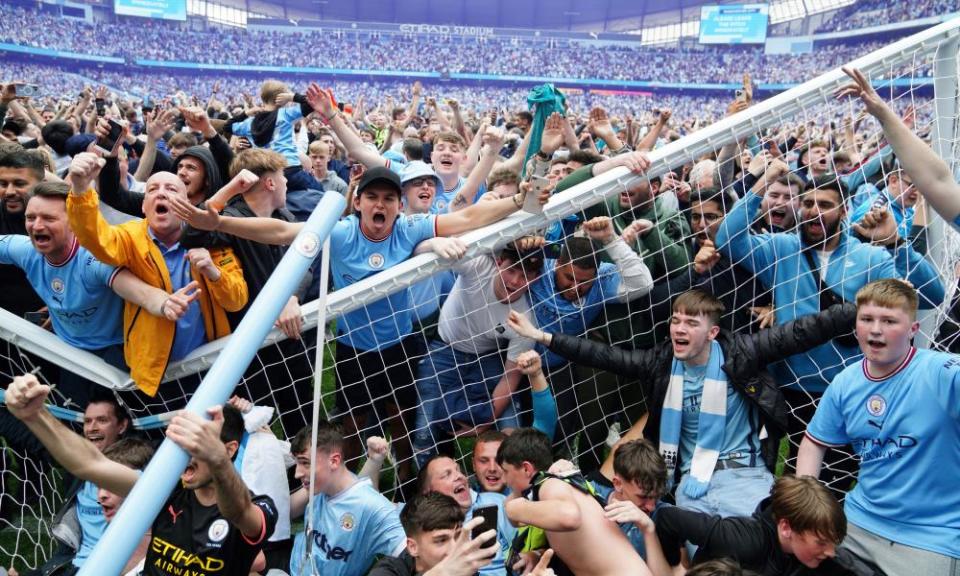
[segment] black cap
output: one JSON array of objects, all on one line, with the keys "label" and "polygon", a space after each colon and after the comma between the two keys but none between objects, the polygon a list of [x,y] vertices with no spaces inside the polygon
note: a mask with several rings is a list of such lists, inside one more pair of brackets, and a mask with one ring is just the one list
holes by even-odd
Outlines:
[{"label": "black cap", "polygon": [[384,166],[378,166],[365,171],[358,186],[357,192],[361,193],[369,186],[375,183],[380,183],[396,191],[398,195],[402,195],[402,189],[399,175],[390,169]]}]

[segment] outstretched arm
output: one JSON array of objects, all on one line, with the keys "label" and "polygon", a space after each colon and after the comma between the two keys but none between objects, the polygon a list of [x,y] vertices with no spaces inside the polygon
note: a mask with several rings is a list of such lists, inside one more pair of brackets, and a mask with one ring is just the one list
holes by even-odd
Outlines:
[{"label": "outstretched arm", "polygon": [[40,384],[33,374],[18,377],[7,387],[5,401],[10,412],[24,423],[55,459],[70,473],[120,495],[127,495],[139,477],[137,472],[121,464],[104,457],[94,444],[70,430],[55,418],[44,406],[50,391],[50,386]]},{"label": "outstretched arm", "polygon": [[836,92],[838,98],[849,96],[859,97],[863,102],[868,112],[880,122],[887,140],[893,149],[904,170],[910,175],[919,192],[929,201],[931,205],[945,220],[958,226],[956,221],[960,213],[960,187],[955,180],[948,166],[925,142],[912,132],[889,106],[883,102],[863,73],[857,69],[843,68],[844,72],[853,79],[852,83],[845,85]]},{"label": "outstretched arm", "polygon": [[332,93],[328,90],[323,90],[316,83],[311,83],[305,94],[306,100],[313,109],[320,114],[341,141],[352,158],[369,168],[387,165],[387,160],[367,147],[356,132],[348,125],[342,114],[334,104]]},{"label": "outstretched arm", "polygon": [[221,216],[214,206],[207,205],[205,209],[194,206],[187,199],[177,196],[171,196],[169,200],[171,207],[176,214],[194,228],[201,230],[216,231],[260,243],[276,245],[288,245],[292,243],[302,228],[303,223],[289,223],[275,218],[253,217],[241,217]]}]

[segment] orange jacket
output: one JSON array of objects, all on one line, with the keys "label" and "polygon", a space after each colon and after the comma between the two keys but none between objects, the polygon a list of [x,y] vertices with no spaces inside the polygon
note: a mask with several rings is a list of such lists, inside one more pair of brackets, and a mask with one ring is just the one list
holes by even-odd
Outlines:
[{"label": "orange jacket", "polygon": [[[70,225],[81,245],[101,261],[119,267],[126,267],[144,282],[172,293],[172,282],[163,256],[149,234],[146,219],[112,226],[103,217],[99,209],[99,198],[96,192],[90,190],[84,194],[69,193],[67,208]],[[154,397],[168,364],[175,333],[176,323],[148,313],[139,306],[127,301],[124,310],[124,355],[134,381],[140,390]],[[229,248],[210,249],[211,258],[222,274],[216,283],[210,280],[191,267],[192,277],[198,282],[201,291],[197,301],[201,309],[208,342],[227,335],[231,332],[226,313],[241,310],[247,303],[248,291],[239,262]]]}]

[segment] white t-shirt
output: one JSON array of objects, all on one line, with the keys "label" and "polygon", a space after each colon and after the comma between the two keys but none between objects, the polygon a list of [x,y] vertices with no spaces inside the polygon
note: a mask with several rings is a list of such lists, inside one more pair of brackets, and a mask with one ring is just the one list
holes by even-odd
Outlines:
[{"label": "white t-shirt", "polygon": [[826,276],[827,268],[830,258],[835,251],[836,250],[823,251],[815,251],[819,262],[819,270],[820,276],[825,282]]},{"label": "white t-shirt", "polygon": [[497,351],[499,339],[508,340],[507,360],[515,360],[522,352],[533,349],[534,342],[517,334],[505,324],[509,313],[512,309],[524,315],[536,326],[536,321],[530,310],[527,294],[509,304],[501,303],[494,294],[493,285],[498,269],[494,258],[488,254],[464,262],[455,267],[459,276],[441,311],[438,328],[441,338],[459,352],[481,355]]}]

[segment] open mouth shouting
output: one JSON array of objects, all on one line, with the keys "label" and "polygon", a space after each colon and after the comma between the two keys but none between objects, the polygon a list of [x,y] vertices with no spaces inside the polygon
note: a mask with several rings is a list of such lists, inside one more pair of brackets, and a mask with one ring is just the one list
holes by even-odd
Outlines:
[{"label": "open mouth shouting", "polygon": [[34,232],[31,236],[32,241],[37,249],[41,250],[49,247],[52,240],[52,237],[48,234],[41,232]]},{"label": "open mouth shouting", "polygon": [[780,227],[784,227],[785,222],[787,217],[787,210],[783,208],[774,208],[769,211],[769,216],[770,224]]}]

